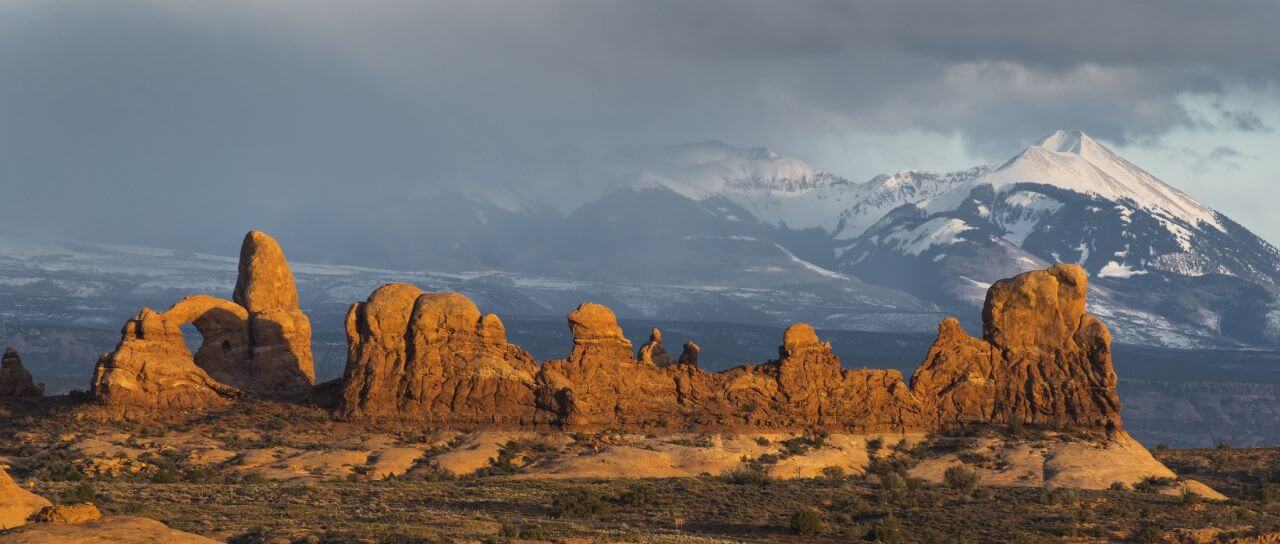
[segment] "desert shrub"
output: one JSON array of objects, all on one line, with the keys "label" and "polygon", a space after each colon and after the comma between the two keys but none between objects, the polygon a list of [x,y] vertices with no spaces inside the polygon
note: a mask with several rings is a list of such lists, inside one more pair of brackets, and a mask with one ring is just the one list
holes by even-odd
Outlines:
[{"label": "desert shrub", "polygon": [[866,440],[866,448],[869,455],[874,458],[883,447],[884,443],[883,438],[877,437]]},{"label": "desert shrub", "polygon": [[1164,443],[1158,443],[1155,448],[1158,451],[1165,451],[1169,449],[1168,445]]},{"label": "desert shrub", "polygon": [[887,490],[900,490],[906,488],[906,483],[904,478],[897,473],[893,472],[889,472],[880,476],[880,488]]},{"label": "desert shrub", "polygon": [[1256,490],[1255,495],[1258,501],[1264,504],[1270,504],[1280,502],[1280,484],[1265,484],[1259,485]]},{"label": "desert shrub", "polygon": [[1146,526],[1134,536],[1134,541],[1141,544],[1157,544],[1163,542],[1161,531],[1153,526]]},{"label": "desert shrub", "polygon": [[609,506],[599,493],[592,490],[582,489],[573,489],[556,494],[552,499],[551,508],[552,515],[558,518],[583,518],[601,515],[609,512]]},{"label": "desert shrub", "polygon": [[550,540],[550,536],[547,530],[541,526],[535,524],[522,527],[519,533],[519,538],[526,540],[545,541]]},{"label": "desert shrub", "polygon": [[757,444],[761,446],[768,446],[772,444],[771,440],[766,437],[760,436],[754,439]]},{"label": "desert shrub", "polygon": [[645,484],[640,484],[631,487],[619,497],[619,502],[626,505],[635,506],[646,506],[657,502],[658,494],[656,489],[653,485]]},{"label": "desert shrub", "polygon": [[760,469],[745,465],[734,469],[724,474],[721,478],[726,482],[739,485],[758,485],[762,486],[770,484],[772,479],[766,472]]},{"label": "desert shrub", "polygon": [[1025,431],[1025,425],[1021,417],[1017,415],[1013,415],[1009,421],[1008,426],[1009,433],[1015,436],[1021,436]]},{"label": "desert shrub", "polygon": [[516,460],[520,454],[524,452],[524,446],[515,440],[509,440],[500,449],[496,458],[490,458],[488,466],[477,469],[475,473],[476,476],[497,476],[517,474],[522,471],[522,467],[516,464]]},{"label": "desert shrub", "polygon": [[822,529],[823,525],[819,515],[816,511],[809,509],[802,509],[794,512],[790,519],[789,526],[791,531],[798,535],[813,535],[819,533]]},{"label": "desert shrub", "polygon": [[945,485],[954,489],[970,489],[976,486],[980,480],[980,475],[974,470],[961,466],[953,466],[946,469],[944,473],[943,478]]},{"label": "desert shrub", "polygon": [[838,480],[846,478],[846,472],[842,467],[836,466],[827,466],[822,469],[821,473],[824,478],[831,480]]},{"label": "desert shrub", "polygon": [[87,482],[82,482],[66,490],[61,493],[61,501],[65,504],[91,503],[97,501],[98,495],[93,485]]},{"label": "desert shrub", "polygon": [[161,469],[150,476],[149,481],[156,484],[171,484],[180,482],[182,479],[178,473],[172,470],[166,469]]},{"label": "desert shrub", "polygon": [[1123,482],[1115,481],[1110,484],[1109,489],[1113,491],[1128,491],[1129,487]]},{"label": "desert shrub", "polygon": [[905,542],[899,523],[893,517],[886,517],[873,525],[864,538],[866,540],[885,543],[898,544]]},{"label": "desert shrub", "polygon": [[1232,449],[1232,445],[1227,441],[1223,440],[1218,442],[1217,448],[1221,450],[1228,450]]}]

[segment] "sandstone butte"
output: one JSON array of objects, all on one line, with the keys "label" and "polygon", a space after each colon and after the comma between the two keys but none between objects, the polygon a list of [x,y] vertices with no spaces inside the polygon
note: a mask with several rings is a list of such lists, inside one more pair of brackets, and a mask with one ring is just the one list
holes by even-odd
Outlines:
[{"label": "sandstone butte", "polygon": [[17,352],[11,348],[6,348],[0,361],[0,397],[39,397],[44,395],[44,384],[36,384],[31,374],[25,369]]},{"label": "sandstone butte", "polygon": [[[268,235],[255,231],[246,234],[241,249],[238,277],[232,301],[201,294],[187,296],[162,313],[145,307],[123,326],[121,340],[114,351],[102,355],[96,367],[90,391],[97,401],[122,412],[147,414],[154,410],[187,411],[221,406],[245,392],[267,395],[290,395],[308,392],[314,383],[310,322],[300,309],[292,273],[279,245]],[[194,355],[186,347],[181,327],[191,323],[204,339]]]},{"label": "sandstone butte", "polygon": [[787,328],[776,359],[710,374],[696,367],[698,345],[688,342],[677,364],[671,363],[656,329],[637,353],[623,334],[611,309],[585,302],[567,317],[574,344],[568,358],[537,364],[527,352],[507,342],[503,323],[493,314],[482,314],[472,301],[457,293],[427,293],[402,282],[384,285],[349,310],[346,321],[349,354],[337,412],[349,419],[401,419],[454,427],[546,425],[573,428],[722,429],[818,429],[857,433],[924,431],[976,423],[1019,423],[1107,432],[1119,430],[1121,423],[1108,331],[1100,321],[1085,313],[1087,274],[1077,265],[1057,265],[997,282],[989,289],[984,306],[982,338],[968,336],[953,317],[942,321],[934,345],[908,383],[896,370],[847,370],[807,323]]}]

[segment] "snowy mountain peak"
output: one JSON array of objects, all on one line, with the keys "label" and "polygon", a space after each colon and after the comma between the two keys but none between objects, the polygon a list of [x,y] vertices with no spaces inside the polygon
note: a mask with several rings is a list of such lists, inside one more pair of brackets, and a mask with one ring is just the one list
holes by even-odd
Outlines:
[{"label": "snowy mountain peak", "polygon": [[1073,130],[1058,130],[1039,141],[1034,146],[1061,153],[1072,153],[1081,155],[1083,149],[1091,149],[1102,148],[1102,146],[1088,135],[1081,131],[1072,129]]},{"label": "snowy mountain peak", "polygon": [[1085,194],[1090,194],[1114,200],[1128,199],[1170,221],[1185,222],[1194,227],[1201,223],[1223,230],[1216,212],[1119,156],[1080,130],[1058,130],[1027,148],[992,172],[974,181],[973,185],[988,184],[999,190],[1021,183],[1045,184]]}]

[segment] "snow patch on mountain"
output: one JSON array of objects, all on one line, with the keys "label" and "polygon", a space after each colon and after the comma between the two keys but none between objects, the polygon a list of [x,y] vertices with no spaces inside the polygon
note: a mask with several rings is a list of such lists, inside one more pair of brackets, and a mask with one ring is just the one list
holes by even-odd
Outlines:
[{"label": "snow patch on mountain", "polygon": [[885,235],[882,241],[882,245],[897,247],[902,253],[914,256],[918,256],[934,247],[951,245],[961,240],[960,234],[975,228],[960,219],[939,217],[927,221],[913,228],[907,229],[896,229]]}]

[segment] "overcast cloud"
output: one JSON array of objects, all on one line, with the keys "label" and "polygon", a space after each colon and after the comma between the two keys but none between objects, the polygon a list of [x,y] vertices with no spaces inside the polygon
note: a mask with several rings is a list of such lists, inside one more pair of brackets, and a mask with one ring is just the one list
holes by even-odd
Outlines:
[{"label": "overcast cloud", "polygon": [[[1280,221],[1272,209],[1280,176],[1280,32],[1280,2],[1061,2],[800,2],[688,1],[329,2],[278,0],[259,2],[13,2],[0,5],[0,182],[5,200],[0,231],[206,249],[207,238],[236,238],[248,227],[273,229],[291,221],[378,220],[378,202],[458,186],[540,187],[569,180],[590,187],[592,179],[579,179],[583,164],[616,147],[718,139],[744,146],[767,145],[856,180],[904,168],[949,169],[1002,160],[1056,128],[1082,128],[1150,171],[1214,206],[1273,241],[1280,241]],[[346,218],[329,217],[339,205],[350,210]]]}]

